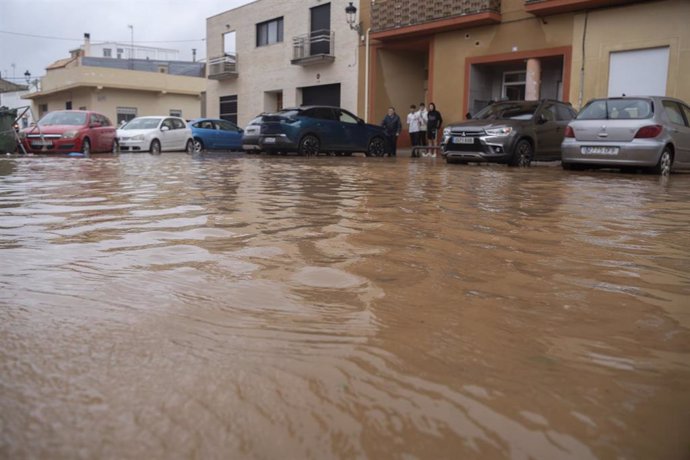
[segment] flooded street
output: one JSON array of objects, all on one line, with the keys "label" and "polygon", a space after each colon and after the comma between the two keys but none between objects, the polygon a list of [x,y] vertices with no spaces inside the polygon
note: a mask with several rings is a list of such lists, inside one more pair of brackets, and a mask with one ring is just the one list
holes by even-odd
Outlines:
[{"label": "flooded street", "polygon": [[0,458],[161,458],[237,458],[688,459],[690,450],[690,174],[667,177],[602,172],[564,173],[557,164],[515,170],[500,166],[459,166],[425,158],[297,158],[226,155],[143,154],[114,157],[0,159]]}]

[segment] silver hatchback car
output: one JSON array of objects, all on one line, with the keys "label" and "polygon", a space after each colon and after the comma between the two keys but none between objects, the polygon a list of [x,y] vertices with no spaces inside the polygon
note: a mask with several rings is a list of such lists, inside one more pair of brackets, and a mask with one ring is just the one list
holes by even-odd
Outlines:
[{"label": "silver hatchback car", "polygon": [[564,169],[575,169],[593,166],[627,168],[646,168],[658,174],[667,175],[673,170],[690,168],[690,107],[681,100],[665,97],[622,97],[616,98],[597,99],[589,101],[576,118],[566,128],[565,137],[561,145],[562,165]]}]

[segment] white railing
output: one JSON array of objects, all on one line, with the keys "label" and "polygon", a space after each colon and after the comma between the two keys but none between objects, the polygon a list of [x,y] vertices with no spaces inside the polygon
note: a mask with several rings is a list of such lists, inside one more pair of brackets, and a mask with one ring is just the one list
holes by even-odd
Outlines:
[{"label": "white railing", "polygon": [[209,59],[207,64],[208,66],[208,74],[209,78],[221,76],[237,75],[237,54],[226,54],[222,56]]},{"label": "white railing", "polygon": [[307,34],[293,37],[293,60],[298,60],[321,55],[334,56],[334,32],[329,30],[323,30],[317,30]]}]

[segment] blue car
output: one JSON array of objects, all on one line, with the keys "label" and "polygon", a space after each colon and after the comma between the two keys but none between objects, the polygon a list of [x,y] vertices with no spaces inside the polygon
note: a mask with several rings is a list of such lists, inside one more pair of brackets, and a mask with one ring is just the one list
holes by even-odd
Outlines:
[{"label": "blue car", "polygon": [[304,106],[297,108],[285,109],[277,113],[263,115],[260,124],[259,146],[261,151],[272,153],[281,153],[296,152],[303,155],[317,155],[321,153],[329,153],[349,155],[355,152],[363,152],[368,156],[383,156],[387,150],[386,136],[382,127],[369,124],[344,109],[327,106]]},{"label": "blue car", "polygon": [[243,130],[235,125],[235,124],[225,120],[208,118],[200,118],[189,121],[189,125],[191,126],[194,143],[194,151],[197,153],[206,150],[242,150],[242,140]]}]

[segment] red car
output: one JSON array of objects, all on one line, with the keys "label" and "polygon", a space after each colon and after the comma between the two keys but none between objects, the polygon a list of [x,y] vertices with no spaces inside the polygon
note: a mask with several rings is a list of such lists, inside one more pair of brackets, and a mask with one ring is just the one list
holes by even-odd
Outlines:
[{"label": "red car", "polygon": [[93,152],[113,152],[116,147],[116,130],[108,118],[101,114],[89,111],[69,110],[51,112],[40,119],[36,125],[25,129],[20,132],[24,148],[30,153],[60,153],[81,152],[88,155]]}]

